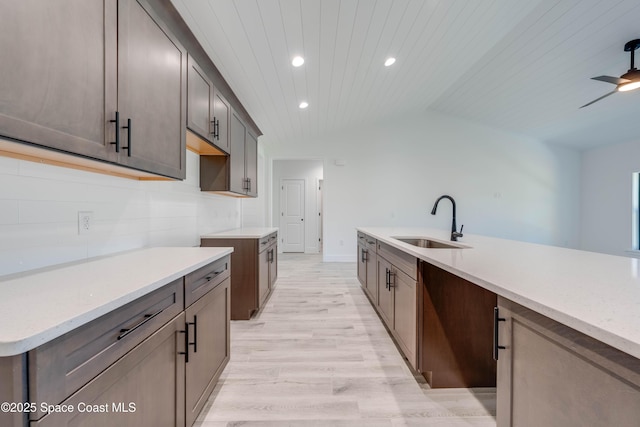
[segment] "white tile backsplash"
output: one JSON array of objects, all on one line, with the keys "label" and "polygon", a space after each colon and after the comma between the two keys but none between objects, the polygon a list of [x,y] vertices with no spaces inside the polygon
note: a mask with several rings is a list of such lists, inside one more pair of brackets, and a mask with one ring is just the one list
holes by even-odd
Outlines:
[{"label": "white tile backsplash", "polygon": [[[199,192],[199,156],[187,150],[187,177],[185,181],[138,181],[10,158],[0,157],[0,265],[0,276],[50,265],[149,246],[198,246],[200,234],[240,227],[240,203],[238,199]],[[78,235],[77,223],[78,211],[93,211],[93,220],[89,234]]]}]

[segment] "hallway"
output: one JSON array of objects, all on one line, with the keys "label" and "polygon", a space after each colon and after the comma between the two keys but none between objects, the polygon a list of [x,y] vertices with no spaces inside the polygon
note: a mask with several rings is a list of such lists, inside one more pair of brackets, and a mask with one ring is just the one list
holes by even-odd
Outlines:
[{"label": "hallway", "polygon": [[297,426],[310,427],[341,426],[393,427],[406,426],[495,426],[495,389],[477,389],[431,390],[421,377],[414,377],[358,283],[355,265],[350,263],[323,263],[320,255],[280,254],[279,275],[273,294],[263,310],[249,321],[234,321],[231,325],[231,359],[196,425],[200,427],[246,426],[265,427]]}]

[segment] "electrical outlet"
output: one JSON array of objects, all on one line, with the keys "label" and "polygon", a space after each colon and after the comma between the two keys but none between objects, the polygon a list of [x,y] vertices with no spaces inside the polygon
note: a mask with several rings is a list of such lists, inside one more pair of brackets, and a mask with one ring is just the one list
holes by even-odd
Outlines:
[{"label": "electrical outlet", "polygon": [[92,225],[93,212],[87,211],[78,211],[78,233],[80,235],[89,233]]}]

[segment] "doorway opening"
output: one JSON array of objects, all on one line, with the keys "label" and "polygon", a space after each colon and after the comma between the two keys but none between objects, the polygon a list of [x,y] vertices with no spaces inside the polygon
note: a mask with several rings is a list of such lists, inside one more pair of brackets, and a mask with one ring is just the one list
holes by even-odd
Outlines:
[{"label": "doorway opening", "polygon": [[273,226],[279,227],[279,235],[280,241],[278,246],[279,252],[304,253],[322,253],[322,237],[323,223],[322,200],[323,160],[300,160],[273,160],[273,201],[272,206],[273,212]]}]

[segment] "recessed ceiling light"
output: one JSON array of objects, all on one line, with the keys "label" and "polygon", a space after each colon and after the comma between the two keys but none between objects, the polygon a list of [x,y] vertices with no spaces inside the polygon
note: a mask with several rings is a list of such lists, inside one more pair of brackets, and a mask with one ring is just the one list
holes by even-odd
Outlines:
[{"label": "recessed ceiling light", "polygon": [[385,60],[384,65],[387,67],[395,63],[396,59],[394,57],[390,57]]},{"label": "recessed ceiling light", "polygon": [[300,109],[304,109],[308,107],[309,104],[305,101],[304,101],[300,103],[299,106]]},{"label": "recessed ceiling light", "polygon": [[292,61],[292,65],[295,67],[299,67],[304,64],[304,58],[300,56],[295,56]]}]

